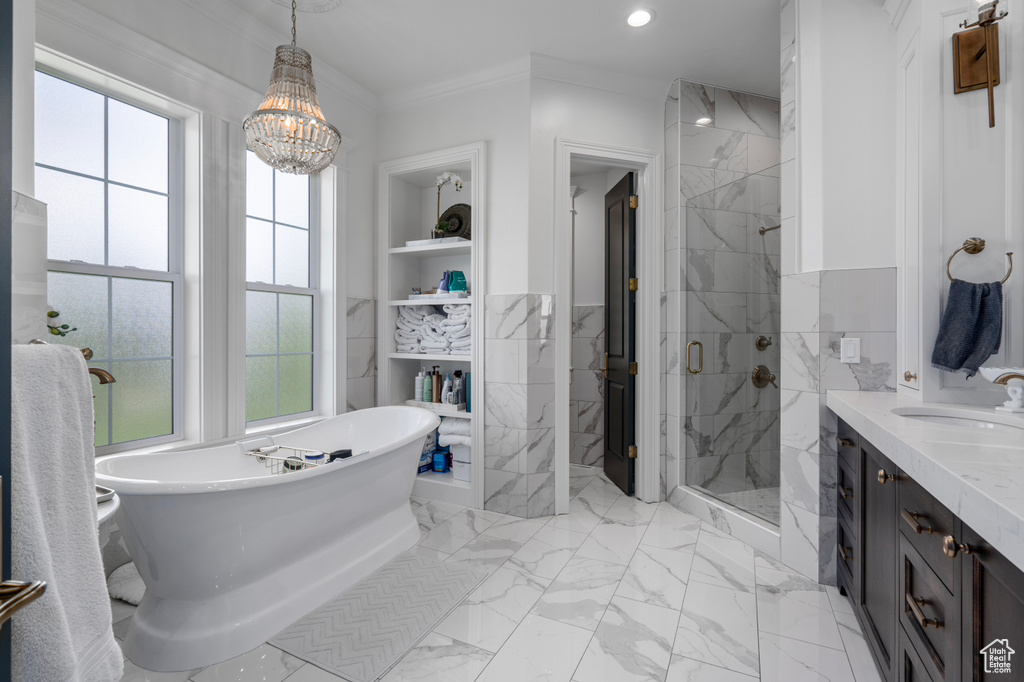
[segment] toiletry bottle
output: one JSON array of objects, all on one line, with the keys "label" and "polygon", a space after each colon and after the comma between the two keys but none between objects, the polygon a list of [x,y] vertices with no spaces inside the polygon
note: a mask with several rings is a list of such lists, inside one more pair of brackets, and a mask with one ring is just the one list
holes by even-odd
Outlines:
[{"label": "toiletry bottle", "polygon": [[465,392],[466,412],[471,414],[471,373],[467,372],[465,376]]},{"label": "toiletry bottle", "polygon": [[439,370],[439,366],[434,366],[434,373],[432,377],[432,395],[434,403],[441,403],[441,378]]},{"label": "toiletry bottle", "polygon": [[423,402],[428,403],[433,402],[433,395],[432,390],[433,384],[431,375],[427,373],[424,377],[422,392],[422,398]]},{"label": "toiletry bottle", "polygon": [[414,379],[414,400],[418,402],[423,402],[424,369],[421,370]]},{"label": "toiletry bottle", "polygon": [[451,376],[446,374],[444,383],[441,390],[442,400],[445,404],[453,404],[452,383]]},{"label": "toiletry bottle", "polygon": [[463,389],[462,370],[456,370],[453,374],[454,378],[452,387],[453,397],[453,404],[457,405],[463,403]]}]

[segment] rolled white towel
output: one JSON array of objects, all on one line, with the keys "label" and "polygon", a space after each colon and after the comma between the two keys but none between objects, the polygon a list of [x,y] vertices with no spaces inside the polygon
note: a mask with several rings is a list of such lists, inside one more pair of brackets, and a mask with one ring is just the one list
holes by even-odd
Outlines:
[{"label": "rolled white towel", "polygon": [[450,355],[454,355],[467,356],[472,354],[471,348],[451,348],[449,352]]},{"label": "rolled white towel", "polygon": [[443,418],[438,430],[439,434],[444,435],[460,435],[471,436],[471,423],[468,419],[454,418]]},{"label": "rolled white towel", "polygon": [[468,349],[472,347],[472,338],[461,338],[459,339],[452,340],[448,343],[451,348]]},{"label": "rolled white towel", "polygon": [[418,342],[421,338],[419,334],[415,332],[409,332],[402,329],[395,330],[394,336],[396,340],[401,341]]},{"label": "rolled white towel", "polygon": [[470,304],[453,304],[449,303],[444,305],[443,308],[444,312],[450,317],[455,316],[461,316],[470,315],[472,308]]},{"label": "rolled white towel", "polygon": [[418,334],[422,324],[417,324],[399,316],[396,322],[396,327],[412,334]]},{"label": "rolled white towel", "polygon": [[470,338],[472,334],[471,328],[468,325],[461,328],[454,328],[450,329],[446,332],[446,336],[454,342],[456,340]]},{"label": "rolled white towel", "polygon": [[472,439],[470,436],[450,434],[441,434],[438,438],[438,442],[441,447],[446,447],[454,445],[459,446],[472,446]]},{"label": "rolled white towel", "polygon": [[396,352],[401,353],[423,353],[422,347],[418,344],[398,344],[396,347]]}]

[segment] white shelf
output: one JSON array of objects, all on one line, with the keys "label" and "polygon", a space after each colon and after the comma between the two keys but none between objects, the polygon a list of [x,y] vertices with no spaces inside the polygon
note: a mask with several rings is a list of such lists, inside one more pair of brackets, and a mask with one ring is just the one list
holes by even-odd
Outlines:
[{"label": "white shelf", "polygon": [[406,406],[420,407],[430,411],[442,417],[449,417],[472,420],[472,413],[461,410],[451,410],[449,405],[443,405],[439,403],[427,403],[420,401],[408,400],[403,403]]},{"label": "white shelf", "polygon": [[388,301],[388,305],[393,306],[415,306],[426,305],[437,306],[449,303],[456,304],[467,304],[472,305],[473,301],[472,297],[466,298],[430,299],[406,300],[401,299]]},{"label": "white shelf", "polygon": [[468,363],[472,361],[472,355],[453,355],[431,354],[401,353],[391,353],[387,356],[391,359],[399,359],[403,360],[407,359],[416,360],[441,361],[464,362]]},{"label": "white shelf", "polygon": [[456,480],[451,472],[441,474],[434,472],[427,472],[416,476],[412,496],[438,500],[469,507],[473,507],[473,490],[470,482]]},{"label": "white shelf", "polygon": [[472,252],[472,241],[467,241],[463,243],[456,243],[432,244],[419,246],[403,247],[398,247],[389,249],[389,254],[394,255],[407,255],[419,257],[431,257],[461,255],[470,256]]}]

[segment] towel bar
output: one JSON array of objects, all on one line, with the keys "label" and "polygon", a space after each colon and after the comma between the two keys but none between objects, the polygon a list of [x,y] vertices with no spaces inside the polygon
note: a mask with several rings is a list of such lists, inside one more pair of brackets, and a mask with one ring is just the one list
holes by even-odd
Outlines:
[{"label": "towel bar", "polygon": [[[973,237],[965,240],[964,244],[951,255],[947,261],[947,275],[950,281],[954,281],[950,268],[953,259],[959,252],[964,251],[971,255],[977,254],[984,250],[986,243],[984,239],[977,237]],[[1013,265],[1012,256],[1012,252],[1007,252],[1008,268],[1005,276],[1000,283],[1005,284],[1012,272]]]},{"label": "towel bar", "polygon": [[46,590],[46,581],[23,582],[15,581],[0,582],[0,628],[20,610],[43,595]]}]

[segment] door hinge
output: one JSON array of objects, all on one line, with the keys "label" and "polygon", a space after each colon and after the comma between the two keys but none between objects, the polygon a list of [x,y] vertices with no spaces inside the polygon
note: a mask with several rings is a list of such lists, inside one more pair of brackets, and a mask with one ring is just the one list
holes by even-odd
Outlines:
[{"label": "door hinge", "polygon": [[638,376],[638,364],[635,362],[631,362],[629,365],[629,374],[633,376]]},{"label": "door hinge", "polygon": [[628,455],[630,459],[637,459],[638,455],[638,450],[637,446],[633,445],[628,448]]},{"label": "door hinge", "polygon": [[629,290],[632,292],[638,292],[639,283],[637,278],[630,278],[629,283]]},{"label": "door hinge", "polygon": [[639,199],[638,195],[631,195],[629,201],[630,208],[634,210],[638,208],[639,203]]}]

